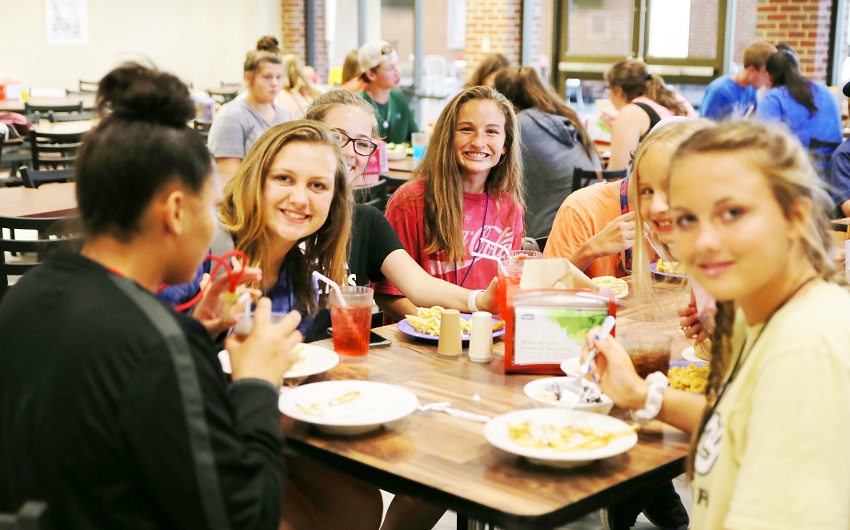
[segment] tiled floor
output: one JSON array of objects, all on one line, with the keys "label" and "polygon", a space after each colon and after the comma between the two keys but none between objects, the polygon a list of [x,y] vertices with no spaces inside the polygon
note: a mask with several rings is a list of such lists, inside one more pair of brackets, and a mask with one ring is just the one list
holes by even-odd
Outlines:
[{"label": "tiled floor", "polygon": [[[560,528],[557,530],[603,530],[598,513],[592,513],[585,517]],[[692,501],[691,490],[684,482],[684,476],[674,479],[674,484],[686,508],[690,511]],[[457,527],[457,520],[455,512],[447,512],[432,530],[455,530]],[[641,515],[632,530],[651,530],[656,528]],[[384,501],[384,505],[387,506],[392,495],[383,491]]]}]

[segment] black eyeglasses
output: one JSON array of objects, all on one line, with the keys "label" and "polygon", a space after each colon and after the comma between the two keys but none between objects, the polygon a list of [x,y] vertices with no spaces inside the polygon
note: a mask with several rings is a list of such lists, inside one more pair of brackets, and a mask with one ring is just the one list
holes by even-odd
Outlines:
[{"label": "black eyeglasses", "polygon": [[338,130],[331,130],[332,133],[339,143],[340,148],[343,148],[350,143],[353,143],[354,151],[363,156],[369,156],[377,149],[378,145],[366,139],[355,139]]}]

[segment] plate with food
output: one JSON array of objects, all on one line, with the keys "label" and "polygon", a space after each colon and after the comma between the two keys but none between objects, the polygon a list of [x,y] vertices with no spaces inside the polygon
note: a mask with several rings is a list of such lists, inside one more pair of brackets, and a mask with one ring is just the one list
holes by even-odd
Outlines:
[{"label": "plate with food", "polygon": [[696,393],[704,393],[706,388],[709,371],[709,364],[705,361],[699,361],[675,360],[670,362],[670,367],[668,373],[668,381],[671,388]]},{"label": "plate with food", "polygon": [[[443,308],[437,306],[430,308],[418,308],[417,315],[408,315],[403,319],[397,323],[398,330],[403,333],[412,337],[426,340],[437,341],[439,340],[440,321]],[[471,328],[470,320],[473,315],[461,313],[462,342],[468,342],[470,337],[469,333]],[[505,321],[493,318],[493,337],[496,338],[505,334]]]},{"label": "plate with food", "polygon": [[659,277],[681,280],[686,278],[687,274],[684,265],[678,262],[664,261],[660,259],[656,262],[651,264],[650,267],[651,273]]},{"label": "plate with food", "polygon": [[[339,362],[339,356],[332,350],[311,344],[297,344],[294,351],[298,354],[299,358],[284,375],[284,378],[289,379],[301,378],[325,372],[335,367]],[[218,355],[223,371],[229,374],[231,373],[231,366],[229,352],[223,349]]]},{"label": "plate with food", "polygon": [[613,276],[599,276],[591,279],[591,281],[601,288],[606,288],[611,290],[616,300],[618,301],[629,294],[629,286],[627,282],[621,278],[617,278]]},{"label": "plate with food", "polygon": [[300,386],[283,393],[279,400],[279,407],[282,413],[294,419],[314,425],[320,430],[332,434],[351,435],[365,433],[379,428],[388,423],[402,419],[418,409],[419,402],[416,396],[408,390],[399,386],[369,381],[346,380],[320,382]]},{"label": "plate with food", "polygon": [[[574,410],[593,412],[601,414],[608,414],[612,408],[614,404],[610,397],[601,392],[597,385],[589,381],[581,381],[576,377],[550,377],[533,380],[524,386],[524,393],[533,400],[536,407],[572,408]],[[584,384],[588,387],[588,392],[583,391]]]},{"label": "plate with food", "polygon": [[403,143],[399,144],[389,143],[387,145],[387,160],[400,160],[406,158],[408,155],[408,148],[409,146]]},{"label": "plate with food", "polygon": [[589,412],[551,408],[536,408],[511,412],[497,417],[485,425],[484,434],[489,443],[506,452],[523,457],[535,464],[559,467],[577,467],[599,459],[612,457],[626,452],[638,442],[635,428],[618,419],[605,415]]}]

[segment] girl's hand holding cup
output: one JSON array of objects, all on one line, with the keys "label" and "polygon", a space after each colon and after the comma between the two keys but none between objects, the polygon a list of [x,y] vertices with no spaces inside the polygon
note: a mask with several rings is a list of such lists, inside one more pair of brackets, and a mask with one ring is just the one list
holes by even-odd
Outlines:
[{"label": "girl's hand holding cup", "polygon": [[225,341],[225,346],[230,354],[233,380],[252,378],[266,380],[276,386],[281,386],[285,372],[298,360],[298,355],[292,351],[304,338],[296,329],[301,320],[301,314],[293,310],[275,323],[272,322],[271,301],[263,296],[258,302],[253,314],[253,327],[248,335],[229,335]]}]

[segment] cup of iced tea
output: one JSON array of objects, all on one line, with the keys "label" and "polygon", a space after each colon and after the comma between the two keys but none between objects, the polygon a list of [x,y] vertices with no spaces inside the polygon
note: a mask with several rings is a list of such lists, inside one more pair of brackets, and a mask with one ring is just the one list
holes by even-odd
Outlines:
[{"label": "cup of iced tea", "polygon": [[651,330],[630,330],[619,333],[618,337],[631,359],[636,371],[641,378],[645,378],[650,374],[657,371],[667,375],[671,357],[671,349],[672,337],[664,332]]},{"label": "cup of iced tea", "polygon": [[335,353],[340,355],[342,361],[353,362],[363,362],[368,354],[371,322],[373,295],[373,289],[362,286],[346,286],[340,288],[342,299],[335,290],[331,290],[329,297],[329,305],[333,330],[332,334]]},{"label": "cup of iced tea", "polygon": [[510,258],[504,259],[498,273],[499,282],[497,291],[497,295],[499,303],[500,313],[503,318],[506,313],[507,305],[506,294],[508,285],[519,285],[522,275],[523,267],[526,259],[542,259],[542,253],[538,251],[524,250],[512,250],[510,253]]}]

